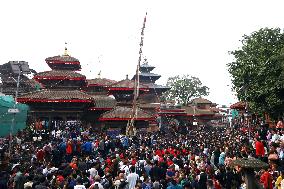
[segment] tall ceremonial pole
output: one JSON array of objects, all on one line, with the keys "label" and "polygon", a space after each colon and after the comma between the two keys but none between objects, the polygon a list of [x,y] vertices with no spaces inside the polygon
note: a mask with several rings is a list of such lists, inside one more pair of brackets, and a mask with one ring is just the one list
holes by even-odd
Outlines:
[{"label": "tall ceremonial pole", "polygon": [[139,55],[138,62],[136,70],[135,82],[134,89],[134,97],[133,99],[131,120],[129,124],[127,126],[126,130],[126,134],[131,136],[134,135],[135,135],[135,128],[134,123],[135,119],[137,116],[137,101],[139,94],[139,84],[140,86],[139,72],[142,56],[142,49],[144,41],[144,31],[146,24],[147,11],[146,14],[144,18],[143,24],[141,32],[140,44]]}]

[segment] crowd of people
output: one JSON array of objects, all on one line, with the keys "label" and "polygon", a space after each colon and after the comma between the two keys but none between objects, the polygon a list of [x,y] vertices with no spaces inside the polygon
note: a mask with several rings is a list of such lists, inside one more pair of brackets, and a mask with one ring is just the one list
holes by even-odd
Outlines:
[{"label": "crowd of people", "polygon": [[[13,139],[12,148],[9,155],[9,138],[0,140],[0,148],[2,152],[1,159],[2,164],[0,176],[0,188],[33,189],[113,189],[221,189],[237,189],[246,188],[243,173],[241,167],[231,166],[235,158],[256,158],[269,164],[269,168],[256,171],[255,176],[259,188],[279,189],[284,187],[284,173],[283,169],[284,151],[284,130],[280,129],[271,129],[264,125],[256,125],[248,127],[236,122],[232,127],[204,127],[199,126],[190,128],[184,133],[173,131],[149,133],[140,133],[132,137],[121,135],[112,138],[105,133],[94,131],[90,128],[75,127],[49,132],[49,136],[45,137],[41,140],[34,140],[31,129],[19,132]],[[8,155],[7,164],[5,162]]]}]

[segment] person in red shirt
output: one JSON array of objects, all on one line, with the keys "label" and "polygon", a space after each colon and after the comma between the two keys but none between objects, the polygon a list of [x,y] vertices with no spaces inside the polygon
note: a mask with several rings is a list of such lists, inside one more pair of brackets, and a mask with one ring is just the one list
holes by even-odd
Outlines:
[{"label": "person in red shirt", "polygon": [[71,156],[73,152],[72,143],[71,139],[70,141],[67,142],[66,151],[66,160],[69,164],[71,162],[72,158],[72,156]]},{"label": "person in red shirt", "polygon": [[43,162],[44,156],[44,151],[41,149],[39,149],[36,154],[36,157],[39,162]]},{"label": "person in red shirt", "polygon": [[265,155],[265,151],[263,143],[257,138],[255,138],[255,153],[257,157],[263,157]]},{"label": "person in red shirt", "polygon": [[266,170],[262,173],[262,174],[260,178],[260,183],[262,183],[262,184],[265,189],[273,189],[272,181],[273,179],[270,173]]},{"label": "person in red shirt", "polygon": [[112,161],[110,156],[107,156],[106,163],[109,167],[110,166],[112,165]]}]

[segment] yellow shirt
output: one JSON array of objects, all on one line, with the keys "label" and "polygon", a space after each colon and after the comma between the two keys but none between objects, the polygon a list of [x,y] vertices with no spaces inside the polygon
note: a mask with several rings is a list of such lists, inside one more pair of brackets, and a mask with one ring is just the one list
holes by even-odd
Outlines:
[{"label": "yellow shirt", "polygon": [[275,187],[277,187],[277,189],[281,189],[281,185],[282,177],[281,174],[277,179],[275,183]]}]

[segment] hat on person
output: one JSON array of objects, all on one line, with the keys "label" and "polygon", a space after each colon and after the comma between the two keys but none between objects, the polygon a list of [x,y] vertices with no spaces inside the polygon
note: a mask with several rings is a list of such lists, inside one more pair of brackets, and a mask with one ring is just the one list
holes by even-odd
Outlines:
[{"label": "hat on person", "polygon": [[16,163],[18,164],[14,164],[11,169],[12,170],[21,164]]},{"label": "hat on person", "polygon": [[62,175],[58,175],[56,179],[57,181],[62,182],[64,181],[64,177]]}]

